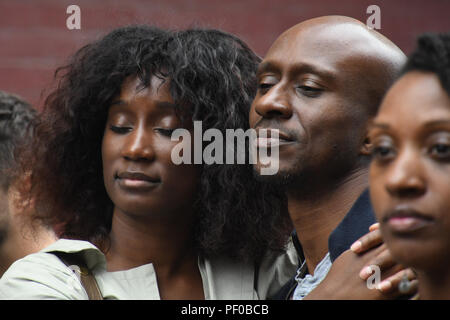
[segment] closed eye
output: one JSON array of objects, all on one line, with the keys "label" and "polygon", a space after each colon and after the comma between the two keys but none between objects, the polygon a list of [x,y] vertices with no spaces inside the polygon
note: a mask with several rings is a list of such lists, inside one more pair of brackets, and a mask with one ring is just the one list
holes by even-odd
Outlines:
[{"label": "closed eye", "polygon": [[258,86],[258,90],[259,92],[264,94],[265,93],[274,85],[270,83],[259,83]]},{"label": "closed eye", "polygon": [[110,130],[114,132],[115,133],[120,134],[124,134],[129,132],[133,129],[130,127],[124,127],[112,125],[110,125]]},{"label": "closed eye", "polygon": [[162,135],[167,137],[171,137],[171,136],[175,129],[159,128],[155,128],[154,130]]},{"label": "closed eye", "polygon": [[323,91],[323,89],[315,87],[307,86],[299,86],[295,89],[300,93],[308,97],[316,97],[320,95]]}]

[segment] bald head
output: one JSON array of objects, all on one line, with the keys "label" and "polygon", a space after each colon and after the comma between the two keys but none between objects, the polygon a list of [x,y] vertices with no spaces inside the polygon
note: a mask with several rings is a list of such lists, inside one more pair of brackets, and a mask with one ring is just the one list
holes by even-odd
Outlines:
[{"label": "bald head", "polygon": [[339,16],[325,16],[308,20],[298,24],[285,31],[273,44],[267,53],[266,58],[276,55],[290,61],[295,61],[299,53],[306,59],[310,59],[315,64],[330,68],[334,68],[334,72],[344,75],[341,80],[352,87],[358,89],[354,97],[362,105],[366,107],[370,114],[374,115],[383,96],[394,80],[406,60],[404,53],[391,41],[378,32],[369,28],[358,20],[349,17]]},{"label": "bald head", "polygon": [[327,183],[332,179],[339,181],[358,168],[367,166],[368,146],[366,136],[367,124],[375,114],[384,95],[405,61],[405,57],[401,50],[385,37],[356,20],[351,18],[335,16],[329,16],[309,20],[296,25],[285,32],[275,41],[258,68],[258,90],[252,106],[249,118],[250,125],[255,128],[277,128],[289,143],[279,148],[279,177],[296,181],[304,181],[311,177],[309,181],[320,181],[319,176]]},{"label": "bald head", "polygon": [[325,16],[307,20],[296,25],[287,30],[279,37],[277,41],[288,35],[293,33],[295,34],[299,32],[317,32],[324,31],[331,35],[337,36],[333,39],[336,43],[343,42],[347,39],[352,39],[357,40],[358,38],[363,39],[376,38],[376,39],[392,49],[401,52],[399,48],[388,39],[376,31],[367,27],[365,24],[353,18],[342,16]]}]

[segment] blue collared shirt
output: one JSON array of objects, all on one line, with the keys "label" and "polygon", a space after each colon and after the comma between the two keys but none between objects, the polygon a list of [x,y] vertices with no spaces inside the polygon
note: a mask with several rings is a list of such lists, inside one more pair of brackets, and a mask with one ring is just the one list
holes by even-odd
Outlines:
[{"label": "blue collared shirt", "polygon": [[376,220],[370,200],[369,191],[368,189],[362,193],[344,218],[331,234],[328,240],[328,246],[329,252],[319,264],[316,269],[320,266],[319,273],[314,272],[314,277],[308,274],[302,249],[295,232],[292,235],[294,244],[300,258],[298,270],[296,276],[289,281],[273,298],[276,299],[286,299],[294,292],[293,298],[299,299],[304,297],[316,287],[326,276],[331,266],[331,263],[345,251],[348,250],[353,243],[368,232],[369,226],[376,222]]}]

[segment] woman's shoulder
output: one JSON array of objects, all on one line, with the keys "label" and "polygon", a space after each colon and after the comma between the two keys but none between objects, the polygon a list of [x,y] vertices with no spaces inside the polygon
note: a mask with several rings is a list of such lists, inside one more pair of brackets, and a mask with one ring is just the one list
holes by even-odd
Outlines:
[{"label": "woman's shoulder", "polygon": [[285,250],[281,251],[269,251],[264,257],[260,265],[260,269],[263,273],[267,270],[278,270],[279,272],[286,273],[292,276],[292,270],[294,270],[294,275],[298,267],[300,259],[297,251],[293,243],[291,237],[286,245]]},{"label": "woman's shoulder", "polygon": [[201,261],[200,268],[203,278],[206,283],[207,299],[245,299],[249,300],[256,299],[265,299],[276,292],[290,279],[294,276],[298,267],[298,256],[293,244],[289,242],[284,252],[268,252],[259,264],[248,263],[231,259],[227,257],[218,257]]},{"label": "woman's shoulder", "polygon": [[259,266],[257,281],[258,291],[262,293],[265,297],[269,297],[276,293],[282,287],[295,275],[299,265],[299,256],[291,239],[290,239],[286,246],[285,252],[277,252],[269,251],[266,255]]},{"label": "woman's shoulder", "polygon": [[31,254],[13,263],[0,280],[0,299],[88,299],[85,292],[72,269],[64,264],[54,253],[57,252],[65,252],[69,253],[80,252],[91,252],[88,256],[92,257],[92,252],[97,248],[88,242],[73,240],[58,240],[53,244],[36,253]]}]

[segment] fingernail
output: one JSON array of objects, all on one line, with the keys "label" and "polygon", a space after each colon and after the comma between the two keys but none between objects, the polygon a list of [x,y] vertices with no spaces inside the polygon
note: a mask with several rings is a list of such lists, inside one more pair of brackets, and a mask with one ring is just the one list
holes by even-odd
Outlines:
[{"label": "fingernail", "polygon": [[367,279],[372,273],[372,268],[370,266],[366,266],[368,267],[365,267],[361,270],[359,275],[363,280],[367,280]]},{"label": "fingernail", "polygon": [[378,289],[382,291],[386,291],[392,288],[392,283],[389,281],[383,281],[378,285]]},{"label": "fingernail", "polygon": [[361,249],[362,245],[361,241],[358,241],[354,242],[350,248],[353,252],[357,252]]}]

